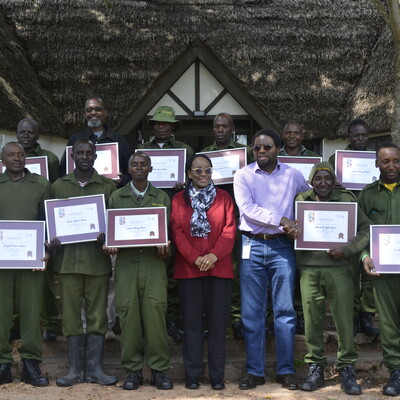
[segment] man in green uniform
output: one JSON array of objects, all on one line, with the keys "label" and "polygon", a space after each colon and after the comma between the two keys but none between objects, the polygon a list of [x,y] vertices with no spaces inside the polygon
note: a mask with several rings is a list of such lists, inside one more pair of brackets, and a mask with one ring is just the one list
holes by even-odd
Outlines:
[{"label": "man in green uniform", "polygon": [[[283,144],[279,153],[280,156],[316,157],[321,157],[316,153],[305,148],[305,147],[302,143],[305,136],[303,128],[301,124],[295,121],[288,121],[284,126],[283,131],[281,136]],[[299,274],[297,273],[296,275],[294,297],[294,305],[297,316],[296,329],[296,333],[299,334],[304,335],[304,321],[301,296]]]},{"label": "man in green uniform", "polygon": [[[362,332],[369,336],[376,336],[380,334],[379,328],[374,325],[373,319],[376,309],[372,286],[371,279],[368,275],[364,273],[357,258],[352,261],[352,274],[355,298],[354,299],[354,335],[358,332]],[[350,142],[345,150],[362,151],[373,151],[368,147],[369,131],[367,123],[361,119],[355,119],[350,122],[347,129],[347,136]],[[335,153],[328,159],[335,170]],[[352,191],[358,198],[359,191]]]},{"label": "man in green uniform", "polygon": [[[49,384],[48,380],[41,372],[38,364],[42,358],[42,353],[40,331],[40,311],[44,274],[30,270],[12,269],[1,269],[0,275],[0,384],[12,383],[11,366],[13,359],[9,342],[9,334],[12,321],[12,314],[15,309],[20,318],[20,326],[22,342],[19,350],[23,365],[21,381],[37,386],[45,386]],[[10,142],[2,148],[2,161],[6,169],[4,173],[0,174],[0,220],[26,220],[31,221],[44,220],[44,201],[50,197],[50,185],[46,179],[38,175],[30,173],[25,167],[25,153],[23,147],[15,142]]]},{"label": "man in green uniform", "polygon": [[[186,149],[186,159],[194,155],[193,149],[188,145],[173,138],[173,133],[179,130],[181,126],[181,121],[175,119],[175,111],[173,107],[165,106],[159,106],[152,117],[147,122],[147,126],[153,127],[154,139],[139,146],[139,149]],[[176,282],[173,278],[174,249],[172,249],[172,254],[167,262],[168,278],[168,304],[167,319],[168,333],[177,344],[183,340],[183,333],[181,329],[181,316]],[[177,183],[173,189],[163,189],[170,199],[175,193],[183,188],[184,183]]]},{"label": "man in green uniform", "polygon": [[[55,382],[60,386],[70,386],[76,383],[85,381],[105,385],[114,385],[117,381],[117,377],[105,375],[102,368],[104,345],[104,336],[107,330],[107,317],[106,313],[109,279],[111,272],[111,258],[102,251],[102,244],[94,241],[61,245],[59,240],[55,237],[50,243],[54,253],[54,270],[58,272],[63,313],[62,331],[67,340],[68,347],[69,373]],[[82,196],[104,194],[106,204],[112,192],[116,189],[115,184],[112,180],[99,175],[93,167],[96,157],[96,149],[94,144],[87,139],[79,139],[73,144],[72,157],[75,162],[75,170],[69,174],[59,179],[51,187],[51,197],[59,199]],[[86,328],[84,333],[81,317],[81,308],[83,300],[85,300]]]},{"label": "man in green uniform", "polygon": [[[152,247],[112,248],[108,249],[110,254],[118,253],[115,271],[116,304],[121,326],[121,364],[128,373],[123,384],[123,390],[134,390],[143,384],[142,369],[145,363],[151,370],[151,384],[161,390],[166,390],[174,388],[171,380],[167,378],[166,373],[170,366],[166,326],[167,288],[167,273],[164,259],[168,256],[168,246],[157,246],[157,248]],[[112,194],[109,201],[109,208],[123,208],[166,207],[169,218],[170,206],[170,200],[165,192],[154,187],[147,179],[148,175],[152,170],[150,158],[145,153],[137,152],[129,159],[129,172],[132,178],[131,182]]]},{"label": "man in green uniform", "polygon": [[[231,115],[227,113],[220,113],[215,116],[213,123],[213,131],[215,140],[213,144],[202,149],[202,152],[231,149],[237,148],[246,147],[247,160],[247,164],[254,162],[253,151],[250,146],[246,146],[240,143],[235,141],[233,136],[235,131],[234,121]],[[239,231],[237,231],[233,255],[234,259],[234,269],[235,277],[232,284],[231,305],[231,321],[233,334],[235,339],[243,339],[243,324],[241,320],[240,297],[240,286],[239,281],[238,266],[240,258],[241,238]],[[233,184],[226,184],[222,186],[231,196],[234,200]],[[236,202],[234,202],[235,206],[235,212],[237,223],[239,216],[239,212],[237,208]]]},{"label": "man in green uniform", "polygon": [[285,124],[281,137],[282,137],[283,146],[280,151],[279,155],[284,156],[291,156],[314,157],[320,157],[318,154],[305,148],[302,142],[304,139],[304,133],[303,128],[301,124],[295,121],[290,121]]},{"label": "man in green uniform", "polygon": [[[377,274],[372,260],[366,251],[362,256],[365,271],[370,275],[373,275],[372,280],[374,295],[380,320],[381,339],[384,363],[390,373],[390,379],[383,389],[383,394],[390,396],[400,396],[400,343],[399,339],[400,319],[400,274]],[[380,171],[380,179],[366,186],[361,192],[358,200],[359,206],[369,218],[373,225],[400,224],[400,150],[398,146],[389,143],[380,145],[376,152],[376,165]]]},{"label": "man in green uniform", "polygon": [[[39,136],[39,125],[33,118],[25,118],[19,121],[17,128],[17,140],[24,148],[26,158],[42,156],[46,156],[48,166],[49,180],[52,184],[58,178],[59,160],[57,156],[50,151],[43,149],[38,142]],[[42,339],[46,342],[55,341],[57,337],[56,333],[58,310],[55,292],[55,287],[54,274],[51,259],[45,269],[45,279],[43,291],[43,300],[41,316],[43,332]]]},{"label": "man in green uniform", "polygon": [[[357,355],[354,348],[352,331],[354,290],[351,278],[351,272],[348,258],[351,254],[356,255],[368,245],[369,235],[369,220],[362,211],[358,209],[357,218],[357,235],[348,243],[341,246],[333,247],[327,251],[302,250],[297,252],[297,263],[301,276],[300,280],[305,326],[305,334],[309,352],[305,357],[305,361],[309,366],[309,372],[305,381],[299,385],[300,390],[313,391],[320,387],[324,386],[324,368],[327,362],[326,357],[323,353],[324,346],[322,336],[326,306],[325,301],[329,302],[338,336],[338,359],[337,368],[340,374],[341,386],[346,394],[354,395],[361,394],[361,387],[357,384],[354,366],[357,359]],[[330,162],[322,162],[315,165],[310,172],[309,181],[313,188],[298,195],[294,201],[357,202],[353,193],[344,189],[333,189],[336,178]]]}]

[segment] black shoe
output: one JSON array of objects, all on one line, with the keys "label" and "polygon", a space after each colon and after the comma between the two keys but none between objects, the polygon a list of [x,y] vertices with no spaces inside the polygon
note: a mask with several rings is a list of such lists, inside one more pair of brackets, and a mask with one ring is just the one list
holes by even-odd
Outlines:
[{"label": "black shoe", "polygon": [[361,312],[360,315],[360,331],[368,336],[376,336],[380,335],[380,329],[375,326],[373,322],[373,318],[374,314],[373,313],[365,312]]},{"label": "black shoe", "polygon": [[30,385],[41,387],[48,386],[49,382],[48,378],[43,375],[39,367],[37,360],[33,359],[22,359],[23,364],[23,368],[21,377],[21,381],[25,383],[32,384]]},{"label": "black shoe", "polygon": [[318,389],[319,388],[325,387],[324,372],[324,367],[321,365],[313,363],[314,364],[310,364],[308,373],[305,381],[298,385],[298,389],[305,391],[314,391]]},{"label": "black shoe", "polygon": [[198,380],[196,379],[187,379],[185,384],[185,388],[192,390],[194,390],[199,389],[200,385]]},{"label": "black shoe", "polygon": [[239,388],[243,390],[251,389],[256,387],[258,385],[264,385],[265,383],[265,378],[263,377],[257,376],[250,374],[246,374],[246,375],[239,383]]},{"label": "black shoe", "polygon": [[349,365],[340,369],[339,372],[341,384],[341,387],[344,392],[349,395],[360,395],[362,391],[361,386],[357,383],[355,370],[353,366]]},{"label": "black shoe", "polygon": [[0,385],[10,383],[12,382],[11,369],[11,364],[9,363],[4,363],[0,364]]},{"label": "black shoe", "polygon": [[173,384],[171,380],[167,378],[166,374],[164,371],[160,371],[152,370],[151,377],[151,385],[157,387],[157,389],[162,390],[169,390],[173,388]]},{"label": "black shoe", "polygon": [[215,380],[211,379],[211,386],[213,390],[223,390],[225,389],[225,385],[223,381],[224,380]]},{"label": "black shoe", "polygon": [[183,340],[183,331],[179,326],[178,322],[176,321],[167,321],[167,331],[168,335],[172,338],[175,343],[178,344],[182,342]]},{"label": "black shoe", "polygon": [[235,321],[232,325],[232,328],[234,339],[239,340],[243,339],[244,338],[243,327],[243,323],[241,320],[237,320],[239,321]]},{"label": "black shoe", "polygon": [[283,388],[290,390],[297,390],[297,383],[295,375],[291,374],[284,374],[280,375],[276,375],[276,382],[281,384]]},{"label": "black shoe", "polygon": [[301,314],[301,316],[297,316],[296,329],[296,334],[301,335],[305,335],[305,325],[304,318]]},{"label": "black shoe", "polygon": [[383,394],[387,396],[399,396],[400,394],[400,370],[396,369],[391,372],[390,378],[388,382],[383,388]]},{"label": "black shoe", "polygon": [[53,330],[47,330],[43,332],[42,337],[43,342],[53,342],[57,340],[57,335],[55,331]]},{"label": "black shoe", "polygon": [[353,321],[353,337],[355,337],[360,331],[360,320],[358,316],[354,316]]},{"label": "black shoe", "polygon": [[122,389],[126,390],[134,390],[138,389],[139,386],[143,385],[143,376],[141,371],[136,371],[138,372],[130,372],[126,377],[123,383]]},{"label": "black shoe", "polygon": [[86,339],[85,335],[75,335],[69,336],[67,338],[68,362],[69,366],[68,374],[56,380],[56,385],[63,387],[69,387],[75,384],[84,382],[85,346]]}]

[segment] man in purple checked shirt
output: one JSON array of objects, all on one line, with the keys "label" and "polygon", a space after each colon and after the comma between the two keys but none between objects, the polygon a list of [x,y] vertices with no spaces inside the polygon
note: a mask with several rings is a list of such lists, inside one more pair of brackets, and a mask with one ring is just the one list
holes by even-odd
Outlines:
[{"label": "man in purple checked shirt", "polygon": [[242,233],[242,257],[240,267],[240,276],[242,311],[242,317],[247,358],[246,363],[246,374],[239,384],[240,389],[250,389],[265,383],[264,373],[265,365],[265,318],[267,306],[267,289],[270,284],[274,318],[277,360],[276,381],[288,389],[296,389],[294,362],[294,340],[296,325],[296,315],[293,305],[294,282],[296,269],[294,248],[292,241],[299,233],[294,217],[294,198],[298,193],[310,189],[300,172],[278,161],[277,157],[281,147],[281,140],[278,134],[271,130],[263,129],[256,133],[253,139],[253,147],[255,162],[241,169],[234,176],[234,194],[240,213],[239,228]]}]

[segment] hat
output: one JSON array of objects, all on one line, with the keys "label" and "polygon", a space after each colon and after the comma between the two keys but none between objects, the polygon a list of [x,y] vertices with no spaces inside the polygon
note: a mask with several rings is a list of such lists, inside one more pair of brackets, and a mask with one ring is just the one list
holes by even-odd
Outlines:
[{"label": "hat", "polygon": [[332,166],[330,163],[325,161],[326,162],[321,162],[314,165],[310,172],[308,181],[310,185],[311,184],[313,179],[318,171],[326,171],[330,173],[334,180],[335,182],[336,180],[336,176]]},{"label": "hat", "polygon": [[152,121],[157,122],[155,121],[162,122],[175,123],[176,127],[175,131],[181,128],[181,121],[175,119],[175,111],[173,107],[167,106],[159,106],[156,110],[152,117],[147,122],[146,126],[149,126],[151,120]]}]

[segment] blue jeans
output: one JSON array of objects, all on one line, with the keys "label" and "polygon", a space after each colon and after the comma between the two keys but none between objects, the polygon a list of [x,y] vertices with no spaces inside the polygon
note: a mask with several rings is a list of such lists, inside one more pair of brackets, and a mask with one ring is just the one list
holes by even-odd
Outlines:
[{"label": "blue jeans", "polygon": [[294,340],[296,325],[296,315],[293,305],[295,272],[296,272],[295,256],[292,242],[284,236],[280,238],[272,240],[255,239],[242,235],[242,246],[251,245],[250,258],[241,260],[240,269],[241,306],[247,359],[246,364],[247,373],[259,376],[264,376],[266,343],[265,333],[268,285],[270,287],[274,318],[277,360],[277,375],[294,374]]}]

